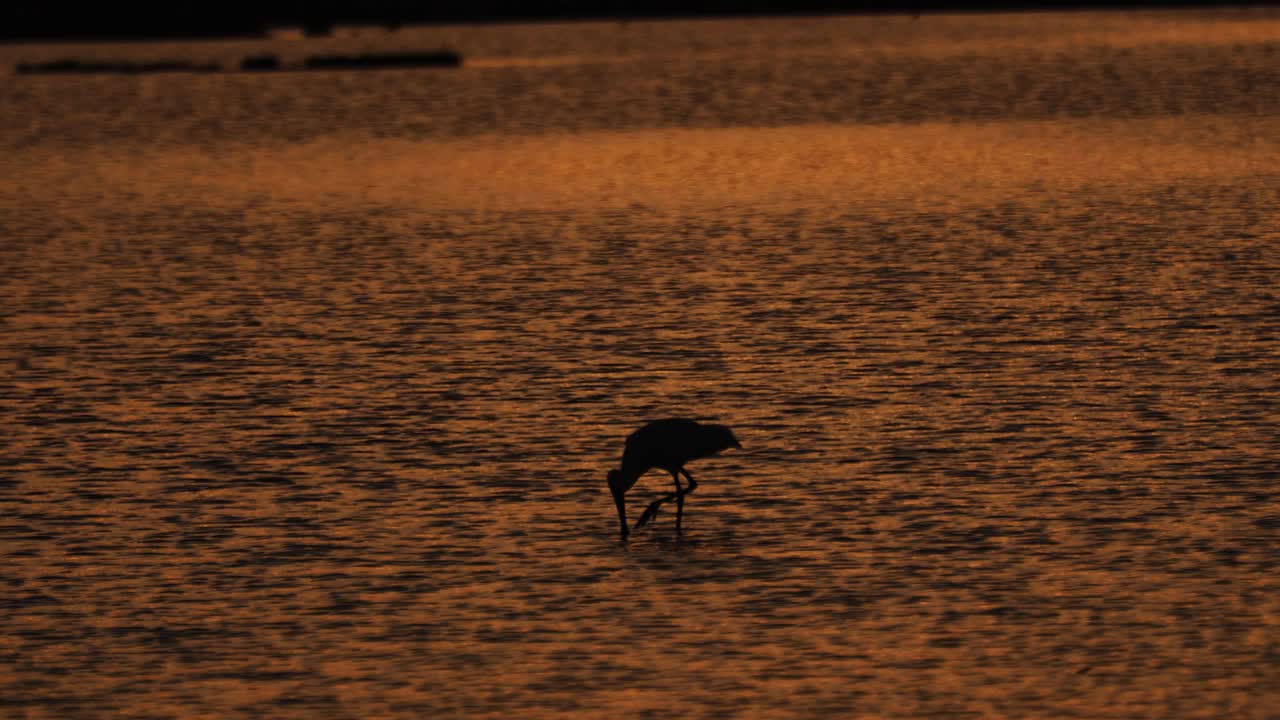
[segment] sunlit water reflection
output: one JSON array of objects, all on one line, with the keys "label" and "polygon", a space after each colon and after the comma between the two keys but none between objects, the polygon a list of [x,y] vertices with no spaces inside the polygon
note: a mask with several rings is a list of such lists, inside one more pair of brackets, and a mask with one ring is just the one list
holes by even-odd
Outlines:
[{"label": "sunlit water reflection", "polygon": [[[419,45],[446,37],[475,62],[460,71],[7,79],[0,89],[3,352],[0,551],[4,554],[0,702],[21,717],[488,717],[634,714],[675,717],[1271,717],[1280,698],[1277,470],[1277,160],[1280,23],[1268,15],[1157,14],[770,21],[420,30]],[[677,539],[669,513],[621,546],[603,477],[640,421],[673,414],[717,419],[734,427],[746,449],[690,467],[700,481]],[[657,474],[633,491],[634,512],[667,483]],[[180,48],[198,59],[243,48],[213,44]],[[94,51],[145,54],[136,44]]]}]

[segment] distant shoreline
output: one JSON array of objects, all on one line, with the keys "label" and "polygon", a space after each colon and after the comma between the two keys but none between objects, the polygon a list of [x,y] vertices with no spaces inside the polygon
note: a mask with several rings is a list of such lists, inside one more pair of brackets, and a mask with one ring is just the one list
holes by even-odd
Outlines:
[{"label": "distant shoreline", "polygon": [[814,0],[791,3],[762,0],[704,0],[677,7],[668,3],[627,2],[610,4],[607,12],[588,2],[529,3],[520,13],[511,12],[506,4],[475,0],[464,10],[435,9],[407,10],[404,3],[374,0],[346,12],[334,10],[325,15],[283,11],[269,6],[258,12],[184,12],[152,17],[128,17],[107,9],[79,13],[72,17],[56,6],[14,12],[0,8],[0,44],[78,42],[222,41],[268,38],[274,28],[296,27],[309,37],[323,37],[342,26],[380,26],[392,31],[407,26],[582,22],[617,22],[733,18],[795,17],[833,15],[909,15],[998,12],[1151,11],[1189,9],[1240,10],[1251,6],[1227,6],[1200,0],[1119,3],[1096,0],[1073,0],[960,2],[863,0],[850,2]]},{"label": "distant shoreline", "polygon": [[201,73],[221,72],[224,68],[217,64],[194,63],[182,61],[131,62],[123,61],[84,61],[73,59],[61,59],[39,63],[19,62],[14,69],[16,74],[24,75],[37,74],[53,74],[57,75],[76,74],[145,74],[178,72]]},{"label": "distant shoreline", "polygon": [[17,75],[33,75],[121,74],[128,75],[165,73],[270,72],[436,68],[455,68],[463,66],[463,56],[454,50],[441,49],[429,51],[390,53],[370,53],[350,55],[326,54],[309,56],[299,65],[284,65],[276,55],[263,54],[244,57],[236,66],[228,67],[215,63],[200,63],[167,60],[135,62],[125,61],[95,61],[67,58],[38,63],[18,62],[14,69]]}]

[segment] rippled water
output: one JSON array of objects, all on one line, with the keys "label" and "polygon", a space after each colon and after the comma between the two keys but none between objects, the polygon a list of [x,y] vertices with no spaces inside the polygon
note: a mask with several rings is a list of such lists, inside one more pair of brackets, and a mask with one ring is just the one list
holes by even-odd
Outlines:
[{"label": "rippled water", "polygon": [[[1280,509],[1276,487],[1280,240],[1280,16],[1224,12],[780,20],[416,29],[380,42],[408,47],[451,44],[469,57],[460,71],[120,77],[7,77],[0,85],[0,228],[4,444],[0,445],[0,706],[15,717],[1206,717],[1271,718],[1280,704]],[[669,513],[621,545],[604,477],[641,421],[676,414],[732,425],[746,449],[690,466],[700,481],[678,539]],[[0,58],[39,60],[68,54],[152,56],[156,47],[0,47]],[[282,55],[379,43],[357,37],[274,43]],[[263,43],[168,46],[192,59],[231,57]],[[633,513],[668,485],[657,472],[632,491]]]}]

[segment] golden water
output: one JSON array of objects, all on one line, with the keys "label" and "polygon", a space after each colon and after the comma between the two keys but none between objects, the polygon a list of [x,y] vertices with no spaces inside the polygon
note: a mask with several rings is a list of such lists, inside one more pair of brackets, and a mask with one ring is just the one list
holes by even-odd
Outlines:
[{"label": "golden water", "polygon": [[[1280,19],[1272,12],[718,21],[407,30],[392,37],[167,46],[198,61],[249,51],[453,45],[469,58],[460,71],[120,77],[5,77],[0,85],[1,368],[0,523],[0,715],[37,718],[117,717],[1272,717],[1280,702],[1280,508],[1277,504],[1280,232]],[[678,539],[669,512],[621,545],[604,477],[641,421],[679,414],[732,425],[746,449],[690,466],[699,480]],[[150,46],[6,46],[3,59],[156,54]],[[632,491],[633,513],[668,483],[657,473]]]}]

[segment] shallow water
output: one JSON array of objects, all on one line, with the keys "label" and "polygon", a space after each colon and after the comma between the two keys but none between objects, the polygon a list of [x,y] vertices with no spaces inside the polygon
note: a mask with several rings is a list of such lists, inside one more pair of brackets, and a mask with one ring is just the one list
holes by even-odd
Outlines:
[{"label": "shallow water", "polygon": [[[0,703],[16,717],[883,717],[1272,717],[1280,697],[1280,516],[1276,490],[1280,309],[1276,255],[1279,21],[1273,13],[1155,13],[652,23],[412,30],[395,43],[457,46],[469,59],[461,71],[9,79],[0,84],[0,235],[6,442],[1,446]],[[644,420],[677,414],[731,424],[746,449],[690,466],[700,482],[677,538],[670,512],[620,545],[604,478],[628,433]],[[174,49],[198,60],[261,47],[211,43]],[[632,513],[667,486],[657,472],[632,491]],[[12,46],[2,57],[41,60],[67,48]],[[374,42],[358,37],[299,42],[325,50]],[[147,57],[152,47],[92,48]]]}]

